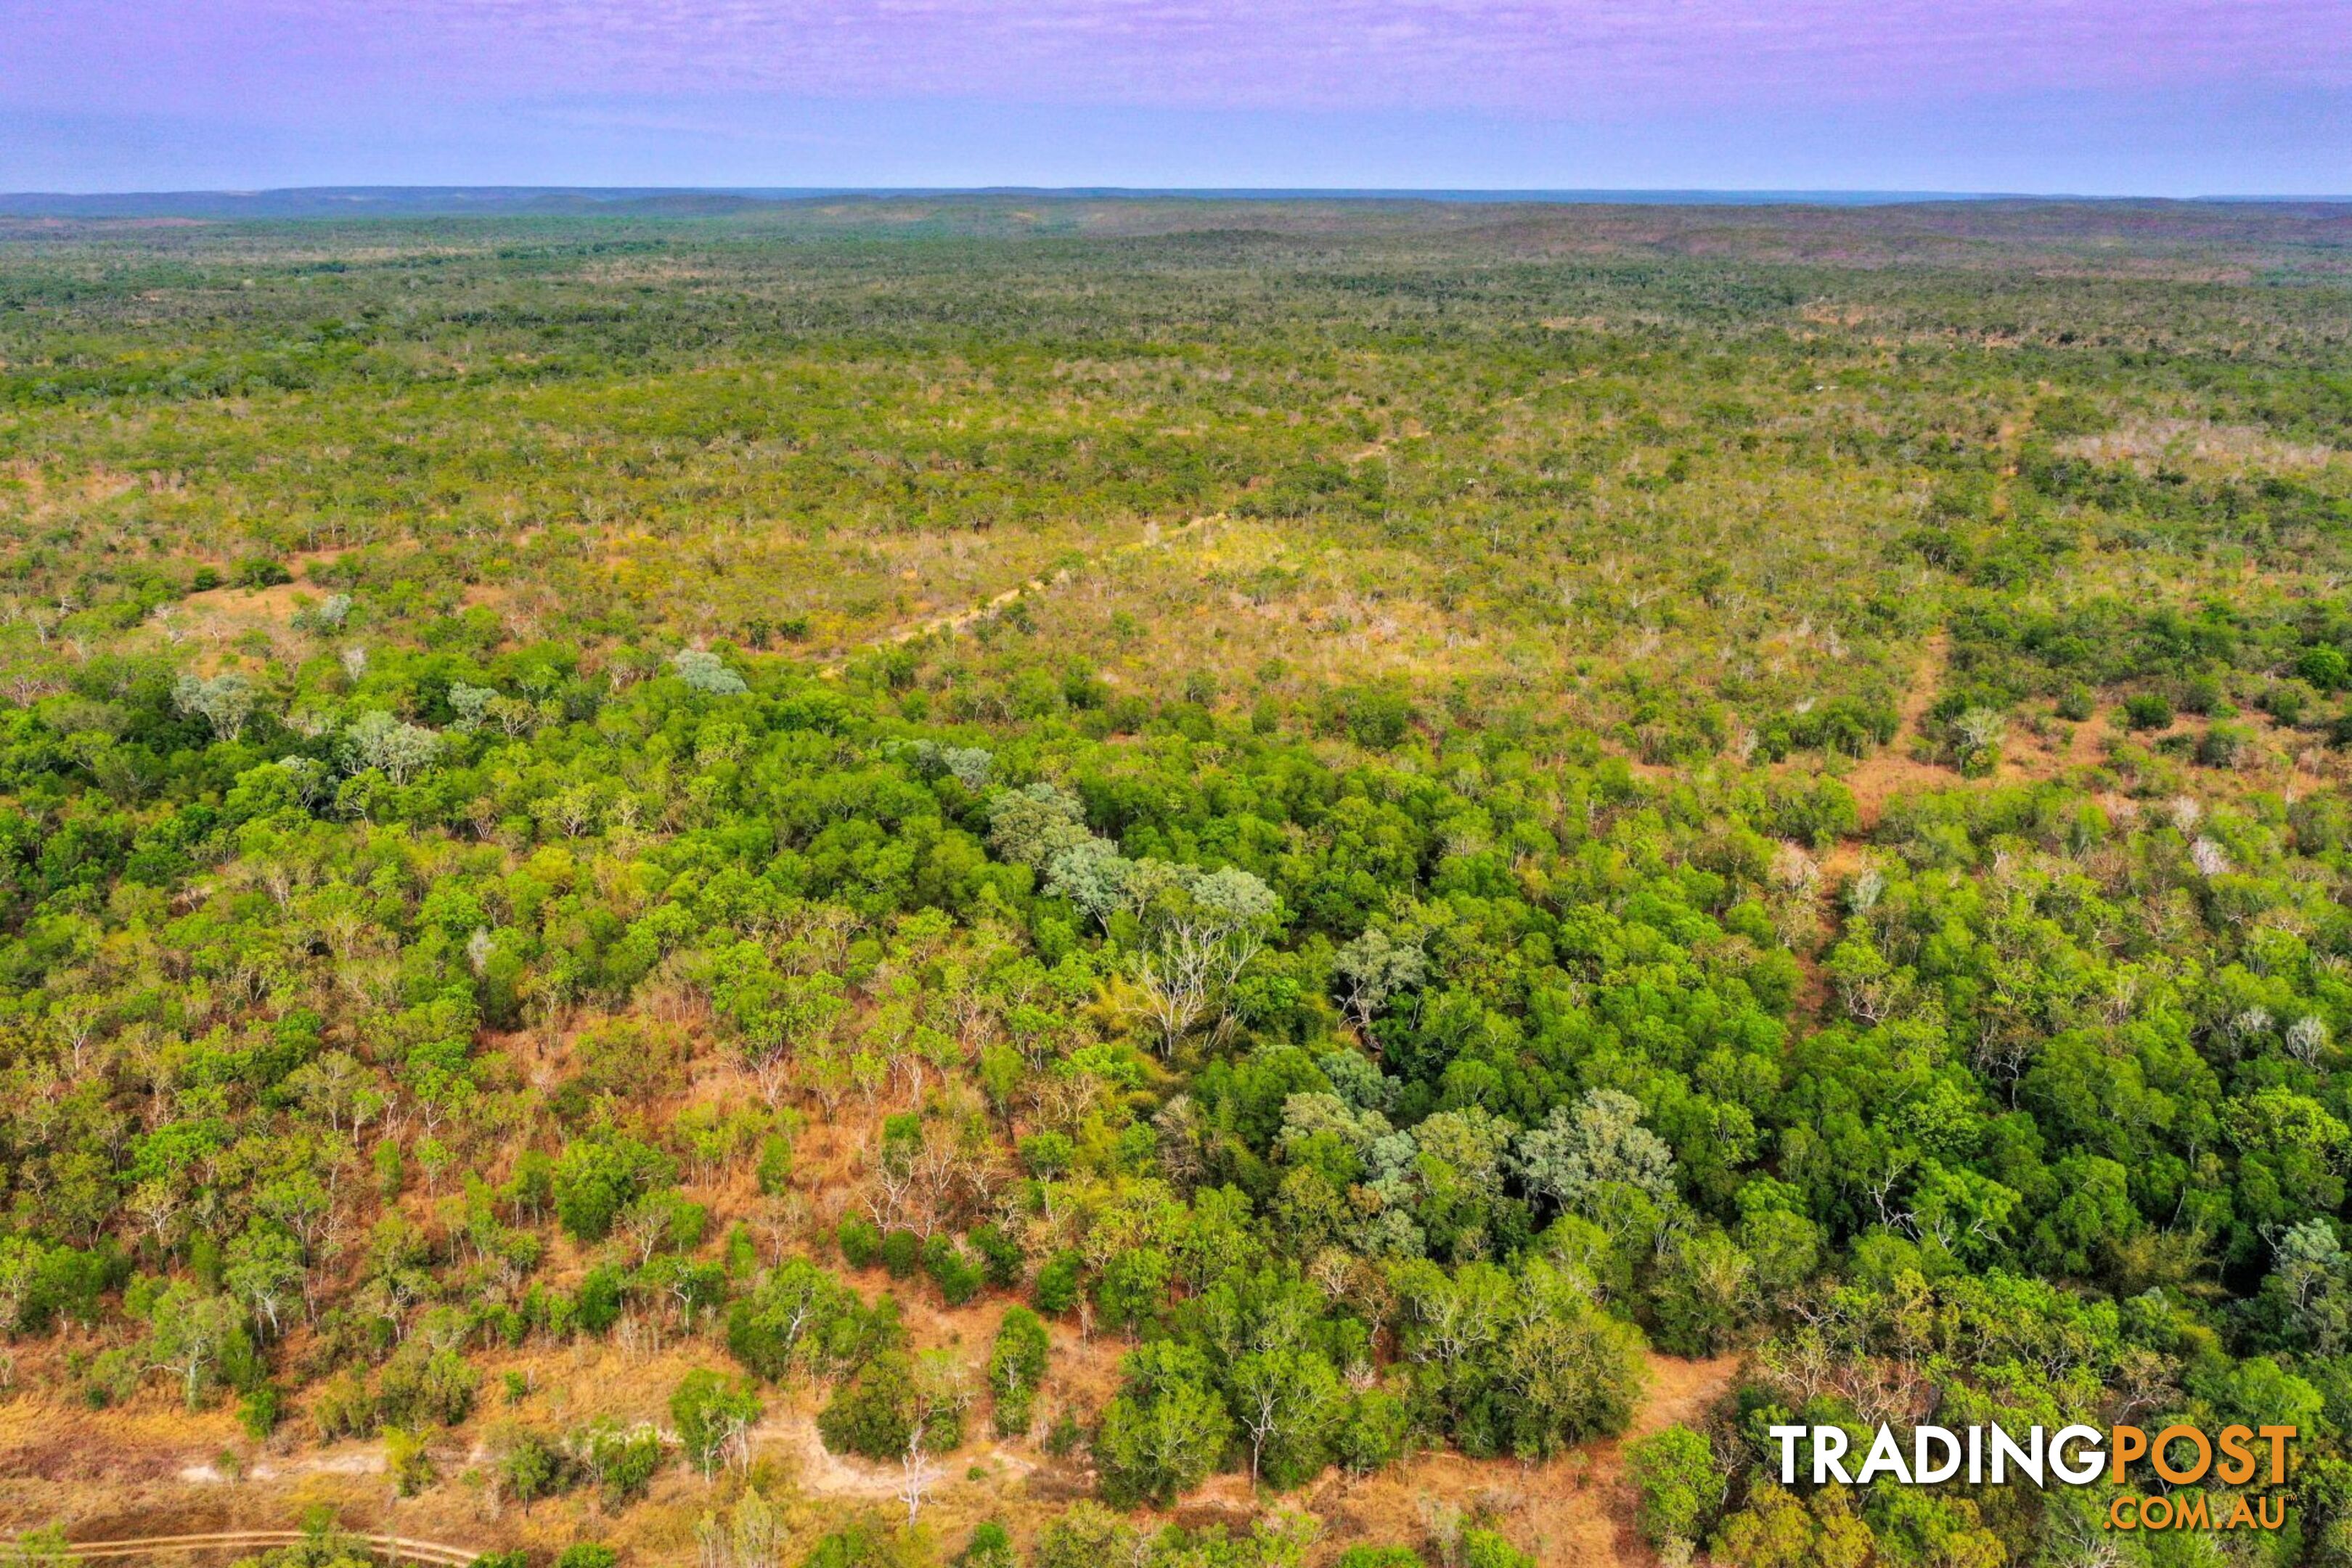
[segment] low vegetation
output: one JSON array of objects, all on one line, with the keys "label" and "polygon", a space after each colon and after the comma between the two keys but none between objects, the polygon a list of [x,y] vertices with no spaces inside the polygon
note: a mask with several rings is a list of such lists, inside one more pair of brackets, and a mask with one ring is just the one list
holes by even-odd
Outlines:
[{"label": "low vegetation", "polygon": [[[241,1464],[363,1441],[441,1535],[586,1568],[648,1563],[1513,1568],[1561,1548],[1514,1484],[1605,1469],[1561,1507],[1738,1564],[2062,1562],[2110,1539],[2068,1491],[1779,1486],[1764,1464],[1776,1422],[2300,1424],[2290,1560],[2352,1553],[2352,1257],[2347,1257],[2352,742],[2352,325],[2338,218],[2286,209],[1919,208],[1853,213],[891,202],[727,215],[15,230],[0,237],[0,1346],[10,1401],[177,1425]],[[1334,1504],[1444,1452],[1494,1483],[1377,1521]],[[1724,1360],[1724,1399],[1673,1425],[1643,1418],[1659,1358]],[[0,1481],[23,1524],[83,1515],[73,1490]]]}]

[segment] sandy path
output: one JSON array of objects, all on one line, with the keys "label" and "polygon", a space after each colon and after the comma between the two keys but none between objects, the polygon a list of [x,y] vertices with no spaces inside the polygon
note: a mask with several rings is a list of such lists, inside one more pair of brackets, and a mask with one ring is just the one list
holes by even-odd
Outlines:
[{"label": "sandy path", "polygon": [[[244,1554],[268,1549],[298,1544],[309,1538],[300,1531],[231,1531],[156,1536],[70,1542],[76,1557],[86,1560],[145,1557],[165,1552]],[[446,1568],[464,1568],[481,1554],[471,1548],[404,1537],[377,1535],[350,1537],[394,1562],[413,1561]]]},{"label": "sandy path", "polygon": [[[1625,1445],[1675,1422],[1695,1423],[1730,1390],[1742,1360],[1738,1355],[1696,1360],[1652,1354],[1650,1393],[1624,1437],[1583,1446],[1543,1465],[1471,1459],[1449,1451],[1430,1451],[1367,1477],[1333,1470],[1295,1500],[1322,1519],[1330,1542],[1413,1542],[1424,1540],[1436,1510],[1488,1512],[1509,1537],[1548,1568],[1648,1568],[1656,1561],[1634,1528],[1633,1494],[1623,1482]],[[1253,1502],[1245,1476],[1219,1476],[1178,1506],[1175,1517],[1189,1524],[1222,1522],[1238,1530],[1255,1511],[1278,1500],[1270,1494]]]},{"label": "sandy path", "polygon": [[[1036,577],[965,606],[905,623],[857,645],[855,652],[902,645],[936,633],[959,630],[1009,606],[1026,595],[1046,592],[1070,576],[1066,572],[1051,578]],[[1088,568],[1099,567],[1113,561],[1170,544],[1207,523],[1223,521],[1223,514],[1203,514],[1171,529],[1149,526],[1140,538],[1099,552],[1087,560]],[[846,665],[846,657],[822,667],[823,675],[840,676]]]},{"label": "sandy path", "polygon": [[1949,638],[1940,629],[1927,640],[1900,707],[1897,731],[1888,743],[1854,766],[1843,779],[1855,797],[1864,835],[1875,826],[1889,798],[1901,792],[1948,787],[1958,780],[1957,773],[1914,759],[1912,742],[1921,735],[1926,716],[1938,695],[1949,661]]},{"label": "sandy path", "polygon": [[[772,1418],[753,1429],[750,1436],[755,1452],[789,1454],[797,1463],[793,1482],[804,1492],[814,1496],[894,1499],[902,1497],[906,1473],[900,1466],[876,1464],[834,1454],[824,1447],[812,1417],[795,1413]],[[1033,1474],[1037,1467],[1032,1458],[997,1445],[974,1444],[930,1459],[940,1485],[962,1475],[974,1464],[992,1466],[998,1475],[992,1484],[1001,1485]]]}]

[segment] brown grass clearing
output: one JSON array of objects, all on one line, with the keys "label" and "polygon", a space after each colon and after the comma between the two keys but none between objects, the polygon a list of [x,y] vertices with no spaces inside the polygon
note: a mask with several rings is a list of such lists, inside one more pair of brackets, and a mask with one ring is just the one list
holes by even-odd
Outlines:
[{"label": "brown grass clearing", "polygon": [[2325,444],[2284,442],[2262,428],[2177,418],[2137,419],[2109,432],[2070,438],[2058,444],[2060,451],[2100,464],[2129,466],[2143,474],[2160,465],[2224,471],[2259,470],[2308,472],[2346,458],[2348,455]]},{"label": "brown grass clearing", "polygon": [[[1448,1452],[1427,1453],[1366,1478],[1330,1472],[1298,1500],[1324,1521],[1324,1547],[1332,1553],[1360,1542],[1421,1542],[1437,1508],[1483,1514],[1547,1568],[1600,1568],[1603,1565],[1650,1565],[1657,1561],[1633,1527],[1633,1499],[1623,1479],[1626,1445],[1673,1423],[1700,1424],[1733,1386],[1742,1359],[1736,1355],[1696,1361],[1652,1354],[1648,1396],[1625,1436],[1587,1445],[1543,1465],[1527,1466],[1510,1460],[1474,1460]],[[1180,1519],[1213,1502],[1236,1523],[1246,1503],[1246,1478],[1222,1477],[1178,1510]]]}]

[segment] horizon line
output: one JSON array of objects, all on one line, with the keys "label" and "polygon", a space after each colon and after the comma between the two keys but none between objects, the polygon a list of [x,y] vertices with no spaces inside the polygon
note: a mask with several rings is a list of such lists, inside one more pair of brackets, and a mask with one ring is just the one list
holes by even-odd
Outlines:
[{"label": "horizon line", "polygon": [[115,216],[92,209],[120,205],[154,214],[169,204],[255,206],[306,201],[358,213],[373,203],[407,207],[431,201],[485,204],[563,198],[602,204],[687,196],[782,203],[852,198],[953,198],[1009,197],[1054,200],[1305,200],[1481,204],[1699,205],[1886,205],[1998,202],[2198,205],[2352,205],[2352,194],[2245,193],[2175,195],[2127,192],[1989,191],[1853,187],[1570,187],[1199,186],[986,184],[979,185],[632,185],[420,183],[160,189],[33,190],[0,192],[0,216]]}]

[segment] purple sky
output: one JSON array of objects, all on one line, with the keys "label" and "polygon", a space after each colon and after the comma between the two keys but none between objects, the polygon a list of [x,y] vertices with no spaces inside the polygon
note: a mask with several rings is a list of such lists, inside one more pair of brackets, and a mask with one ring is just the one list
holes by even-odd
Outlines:
[{"label": "purple sky", "polygon": [[381,182],[791,184],[967,183],[1545,186],[1656,185],[2148,191],[2352,191],[2352,0],[0,0],[0,189]]}]

